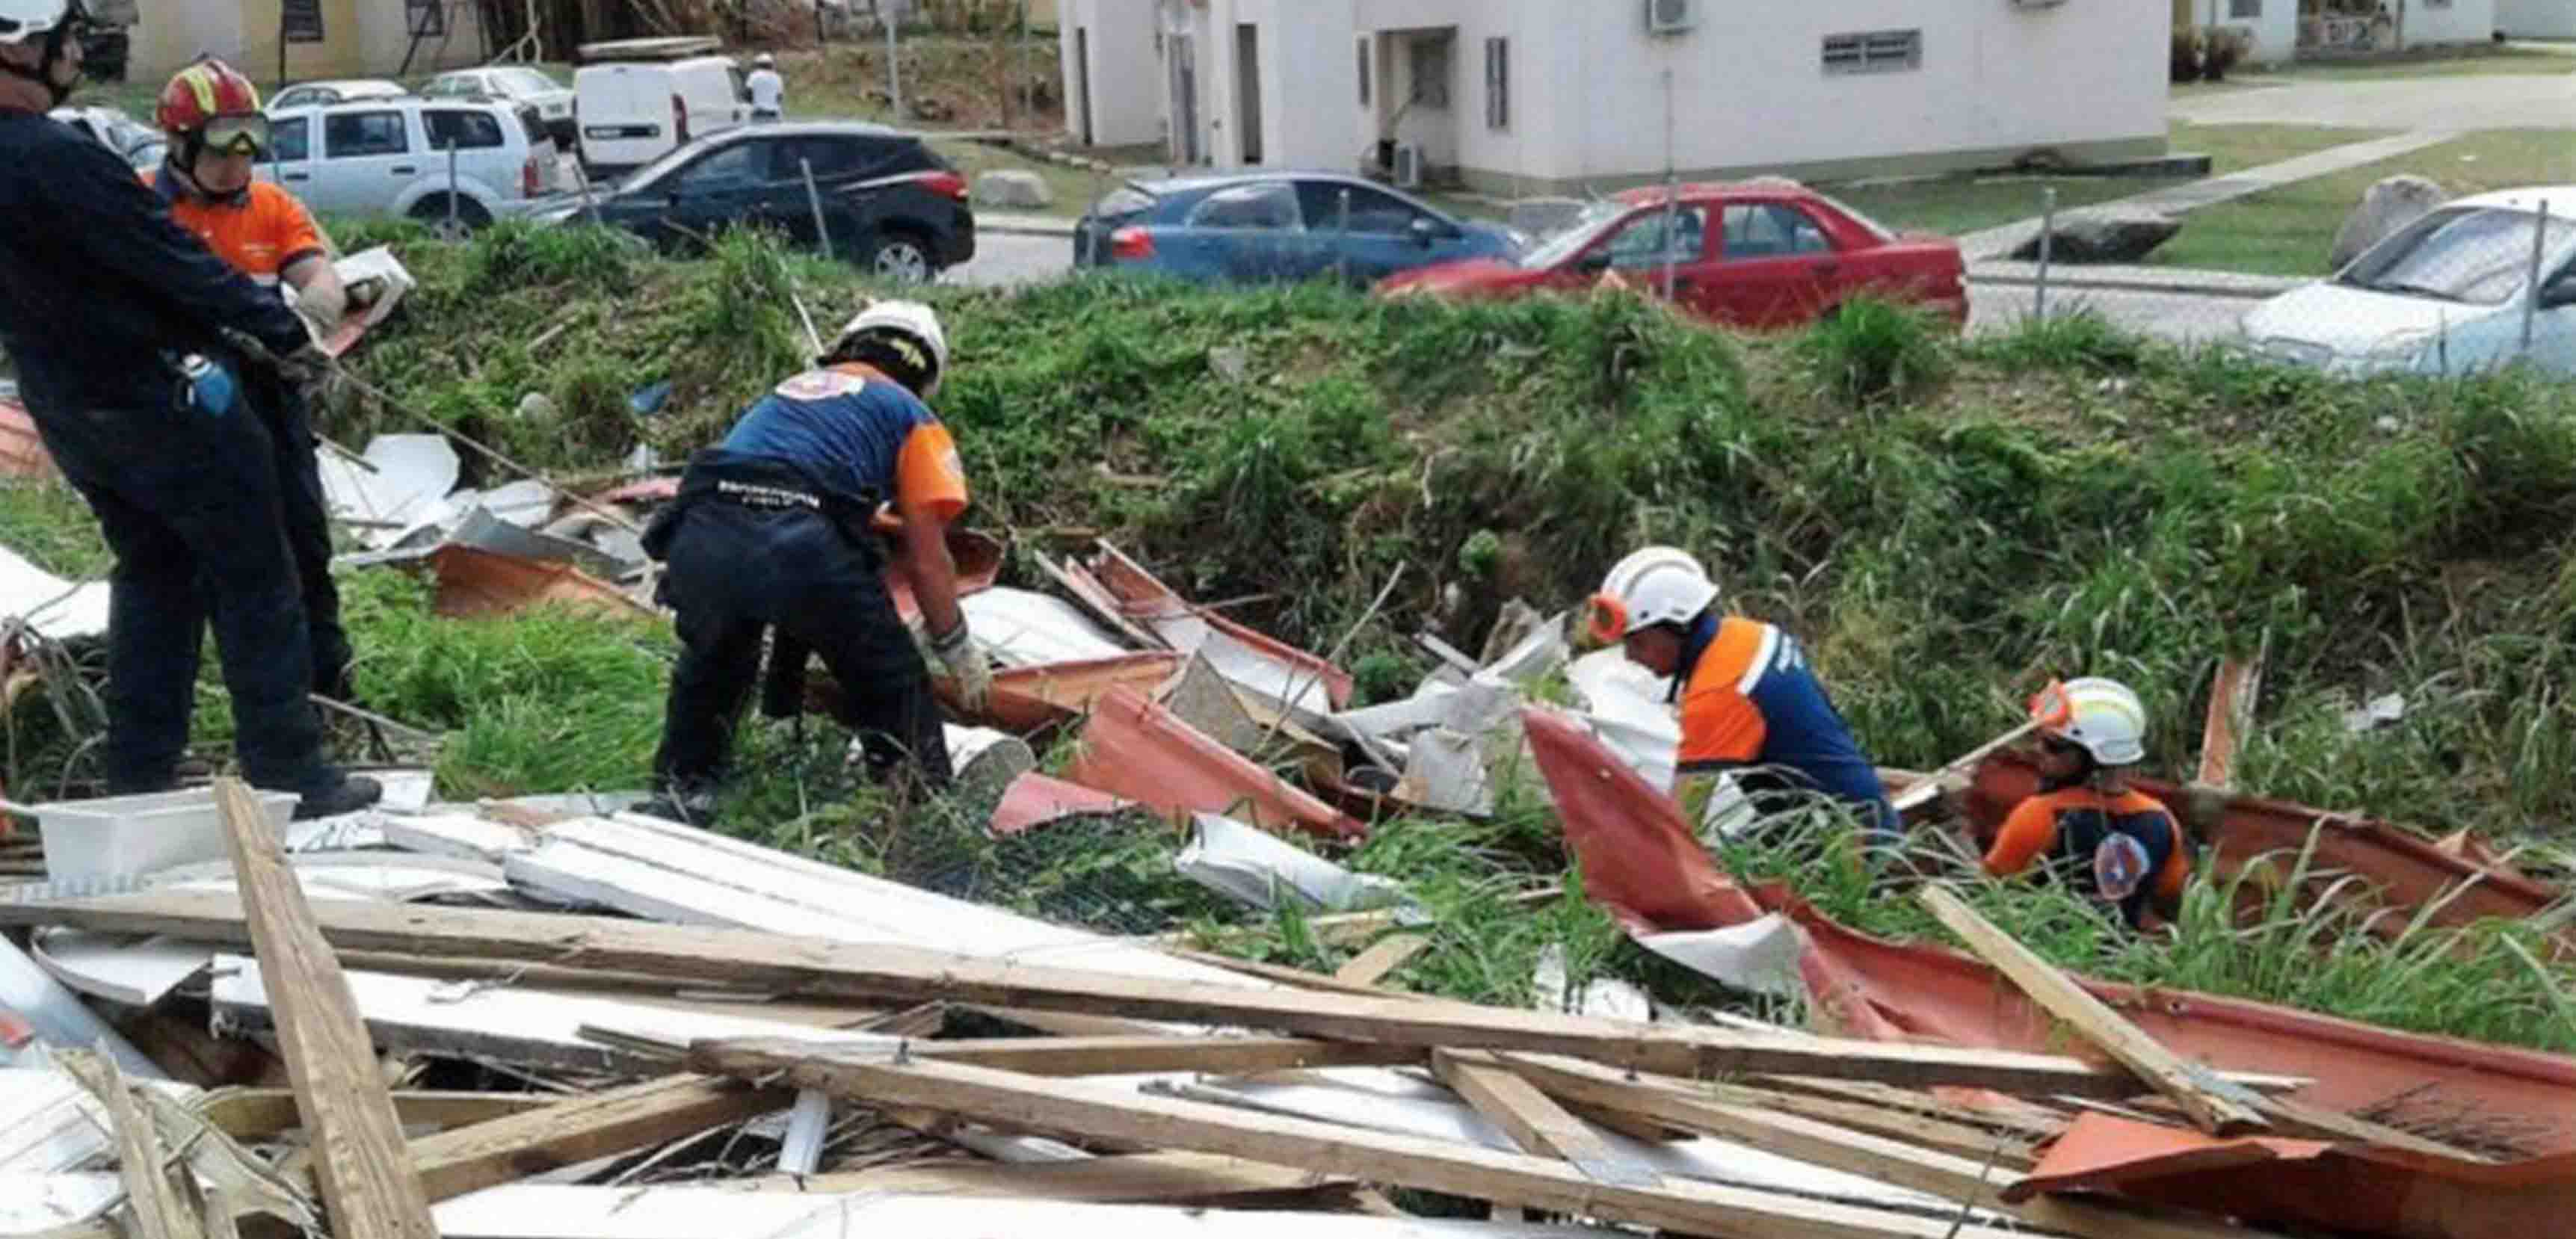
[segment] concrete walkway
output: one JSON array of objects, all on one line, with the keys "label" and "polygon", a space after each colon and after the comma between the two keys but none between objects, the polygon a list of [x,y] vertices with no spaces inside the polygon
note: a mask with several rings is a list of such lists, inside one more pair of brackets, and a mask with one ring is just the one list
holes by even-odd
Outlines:
[{"label": "concrete walkway", "polygon": [[978,232],[1071,238],[1075,230],[1075,221],[1062,217],[978,209],[975,222]]},{"label": "concrete walkway", "polygon": [[2301,80],[2254,89],[2212,91],[2174,99],[2168,108],[2172,118],[2199,124],[2310,125],[2384,130],[2530,128],[2576,129],[2576,73],[2435,76],[2355,80]]},{"label": "concrete walkway", "polygon": [[[2452,139],[2456,134],[2442,130],[2420,130],[2341,146],[2239,172],[2167,187],[2096,205],[2092,209],[2116,207],[2176,214],[2397,157]],[[1971,264],[2002,258],[2039,232],[2041,220],[2031,218],[1961,236],[1958,241]]]},{"label": "concrete walkway", "polygon": [[[2094,289],[2254,300],[2266,299],[2313,281],[2307,277],[2281,277],[2208,269],[2106,264],[2076,264],[2052,263],[2048,276],[2050,288]],[[1971,263],[1967,273],[1972,284],[2003,285],[2036,285],[2037,263],[2000,260]]]}]

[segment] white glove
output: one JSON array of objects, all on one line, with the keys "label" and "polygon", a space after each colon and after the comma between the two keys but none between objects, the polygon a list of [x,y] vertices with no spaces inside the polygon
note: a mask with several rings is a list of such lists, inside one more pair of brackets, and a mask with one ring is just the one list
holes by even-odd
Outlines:
[{"label": "white glove", "polygon": [[986,709],[992,686],[993,672],[987,655],[972,639],[966,625],[962,622],[947,635],[928,639],[926,648],[949,672],[956,684],[960,706],[969,714],[981,716]]}]

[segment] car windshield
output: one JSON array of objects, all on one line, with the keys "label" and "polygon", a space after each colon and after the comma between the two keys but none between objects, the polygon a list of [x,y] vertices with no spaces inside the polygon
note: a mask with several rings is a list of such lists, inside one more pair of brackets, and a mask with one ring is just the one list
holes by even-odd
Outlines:
[{"label": "car windshield", "polygon": [[1896,241],[1896,233],[1873,218],[1855,209],[1845,202],[1831,196],[1820,193],[1813,195],[1819,200],[1860,225],[1882,243]]},{"label": "car windshield", "polygon": [[1567,227],[1541,240],[1518,260],[1522,266],[1534,269],[1553,267],[1586,247],[1604,231],[1627,214],[1629,205],[1614,201],[1600,201],[1590,205]]},{"label": "car windshield", "polygon": [[495,76],[500,84],[516,93],[529,94],[554,92],[562,89],[557,83],[541,72],[533,69],[520,68],[495,71]]},{"label": "car windshield", "polygon": [[[2436,210],[2365,253],[2335,279],[2342,285],[2394,294],[2484,305],[2503,304],[2521,288],[2530,274],[2540,217],[2533,212],[2501,207],[2471,207]],[[2576,234],[2576,225],[2552,216],[2541,244],[2543,256],[2556,252]]]},{"label": "car windshield", "polygon": [[625,177],[619,184],[620,191],[645,189],[670,174],[673,169],[692,160],[710,148],[704,144],[693,143],[674,148]]}]

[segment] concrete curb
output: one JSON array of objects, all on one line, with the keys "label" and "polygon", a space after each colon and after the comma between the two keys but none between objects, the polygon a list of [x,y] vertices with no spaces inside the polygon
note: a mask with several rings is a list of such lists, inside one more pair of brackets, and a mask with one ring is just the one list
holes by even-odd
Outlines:
[{"label": "concrete curb", "polygon": [[[2150,293],[2260,301],[2269,299],[2298,286],[2295,282],[2281,289],[2261,289],[2235,285],[2217,285],[2178,279],[2168,280],[2091,277],[2064,278],[2053,274],[2047,283],[2051,289],[2116,291]],[[2016,274],[1979,274],[1972,271],[1967,278],[1971,284],[2032,287],[2040,282],[2034,277]]]}]

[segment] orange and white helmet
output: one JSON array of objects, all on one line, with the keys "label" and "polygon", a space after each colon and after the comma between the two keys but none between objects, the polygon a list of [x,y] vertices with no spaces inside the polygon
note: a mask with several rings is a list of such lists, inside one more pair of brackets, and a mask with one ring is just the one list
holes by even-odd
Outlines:
[{"label": "orange and white helmet", "polygon": [[2131,766],[2142,760],[2147,718],[2140,698],[2126,686],[2107,678],[2085,677],[2054,686],[2031,701],[2032,718],[2040,724],[2041,734],[2081,747],[2101,766]]},{"label": "orange and white helmet", "polygon": [[1641,629],[1663,623],[1683,624],[1692,621],[1716,601],[1720,590],[1696,558],[1677,547],[1657,546],[1641,549],[1620,560],[1606,576],[1600,591],[1590,601],[1588,627],[1593,639],[1603,644],[1613,643]]}]

